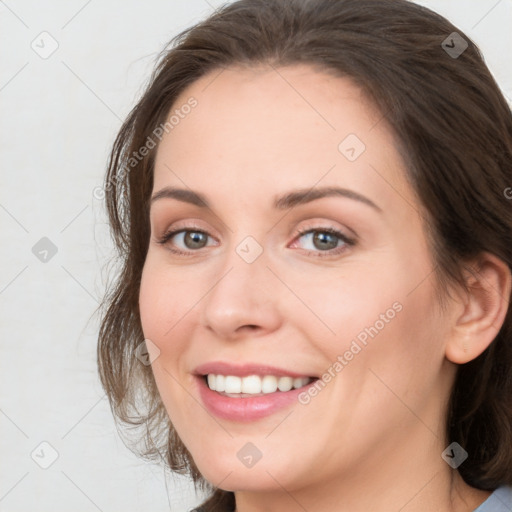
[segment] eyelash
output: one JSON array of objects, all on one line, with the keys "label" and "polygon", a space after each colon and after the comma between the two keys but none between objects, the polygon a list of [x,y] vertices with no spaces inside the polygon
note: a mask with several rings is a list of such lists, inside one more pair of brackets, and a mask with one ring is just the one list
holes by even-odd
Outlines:
[{"label": "eyelash", "polygon": [[[338,247],[324,251],[317,251],[305,250],[305,253],[309,256],[311,255],[315,257],[327,257],[337,255],[356,245],[356,240],[348,237],[341,232],[331,227],[316,227],[314,228],[305,228],[297,231],[294,235],[293,241],[294,240],[307,234],[316,232],[332,234],[344,243],[344,246]],[[189,225],[188,227],[180,228],[165,232],[157,241],[158,244],[165,245],[178,233],[189,232],[201,233],[210,236],[206,231]],[[183,251],[179,249],[168,247],[168,250],[175,254],[182,256],[192,256],[192,253],[197,252],[201,249],[197,250]]]}]

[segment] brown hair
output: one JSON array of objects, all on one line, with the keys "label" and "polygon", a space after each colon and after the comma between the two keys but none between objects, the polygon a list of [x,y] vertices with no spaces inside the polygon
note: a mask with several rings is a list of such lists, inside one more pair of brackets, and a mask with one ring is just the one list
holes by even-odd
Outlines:
[{"label": "brown hair", "polygon": [[[193,82],[209,72],[232,66],[309,64],[316,69],[352,79],[376,105],[392,131],[407,168],[407,177],[425,209],[427,235],[436,264],[435,271],[442,304],[452,283],[466,288],[463,272],[468,261],[484,251],[497,255],[512,269],[512,209],[504,191],[512,185],[512,113],[475,44],[447,20],[428,9],[403,0],[239,0],[220,9],[204,21],[177,35],[163,52],[142,97],[126,119],[114,143],[105,180],[106,201],[112,233],[123,267],[105,297],[98,347],[99,374],[116,419],[126,425],[144,428],[145,448],[137,448],[142,457],[163,457],[173,470],[191,475],[196,485],[210,490],[169,420],[161,402],[150,366],[142,365],[133,354],[144,338],[138,310],[139,285],[150,236],[148,201],[152,190],[155,147],[144,159],[128,165],[129,158],[146,144],[157,126],[164,124],[178,95]],[[447,413],[446,438],[463,446],[470,456],[457,470],[470,486],[490,491],[503,484],[512,485],[512,308],[493,342],[480,356],[467,364],[459,365]],[[469,45],[459,56],[450,55],[441,43],[455,31]],[[216,506],[233,507],[233,494],[218,489],[203,510],[214,510]]]}]

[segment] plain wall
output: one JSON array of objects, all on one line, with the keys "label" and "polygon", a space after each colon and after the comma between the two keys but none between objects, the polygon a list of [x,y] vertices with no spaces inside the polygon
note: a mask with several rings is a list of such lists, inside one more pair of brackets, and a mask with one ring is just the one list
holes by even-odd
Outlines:
[{"label": "plain wall", "polygon": [[[15,512],[184,511],[201,501],[185,478],[173,480],[161,467],[141,461],[122,444],[96,373],[97,320],[90,319],[104,290],[106,275],[104,266],[112,252],[102,203],[92,195],[95,187],[101,186],[109,150],[119,127],[143,89],[157,55],[171,37],[212,12],[222,2],[202,1],[63,1],[0,2],[0,40],[2,51],[0,82],[1,156],[0,218],[1,233],[0,302],[1,347],[0,368],[0,512]],[[489,66],[506,95],[512,98],[512,0],[438,0],[420,2],[448,17],[480,46]]]}]

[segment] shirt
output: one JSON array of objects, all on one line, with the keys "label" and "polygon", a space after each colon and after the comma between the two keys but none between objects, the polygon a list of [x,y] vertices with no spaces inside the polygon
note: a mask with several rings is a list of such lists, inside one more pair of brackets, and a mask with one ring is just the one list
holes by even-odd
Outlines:
[{"label": "shirt", "polygon": [[498,488],[480,505],[473,512],[512,512],[512,487],[503,485]]}]

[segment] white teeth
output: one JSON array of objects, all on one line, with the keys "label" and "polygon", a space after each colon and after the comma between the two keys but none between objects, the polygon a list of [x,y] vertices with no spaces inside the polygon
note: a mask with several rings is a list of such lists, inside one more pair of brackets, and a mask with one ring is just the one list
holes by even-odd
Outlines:
[{"label": "white teeth", "polygon": [[302,378],[296,378],[294,379],[293,380],[293,387],[296,389],[301,387],[308,382],[304,382],[304,379]]},{"label": "white teeth", "polygon": [[289,377],[281,377],[278,382],[278,389],[283,392],[289,391],[293,386],[293,378]]},{"label": "white teeth", "polygon": [[208,374],[207,379],[209,388],[214,391],[217,390],[216,385],[216,376],[212,374]]},{"label": "white teeth", "polygon": [[218,375],[216,376],[215,385],[215,390],[220,392],[224,392],[225,390],[225,377],[222,375]]},{"label": "white teeth", "polygon": [[259,376],[254,375],[252,376],[244,377],[242,380],[241,389],[242,393],[255,394],[261,393],[262,389],[262,382]]},{"label": "white teeth", "polygon": [[272,393],[278,390],[282,392],[300,388],[310,383],[312,379],[308,377],[298,378],[288,377],[290,376],[279,377],[268,375],[261,377],[257,375],[252,375],[242,378],[237,376],[208,374],[207,379],[208,385],[211,390],[228,394],[248,394],[255,395]]},{"label": "white teeth", "polygon": [[269,375],[263,376],[261,388],[263,393],[271,393],[276,391],[278,386],[277,379],[276,377]]},{"label": "white teeth", "polygon": [[240,377],[234,376],[225,376],[225,390],[223,390],[227,393],[241,393],[242,387],[242,380]]}]

